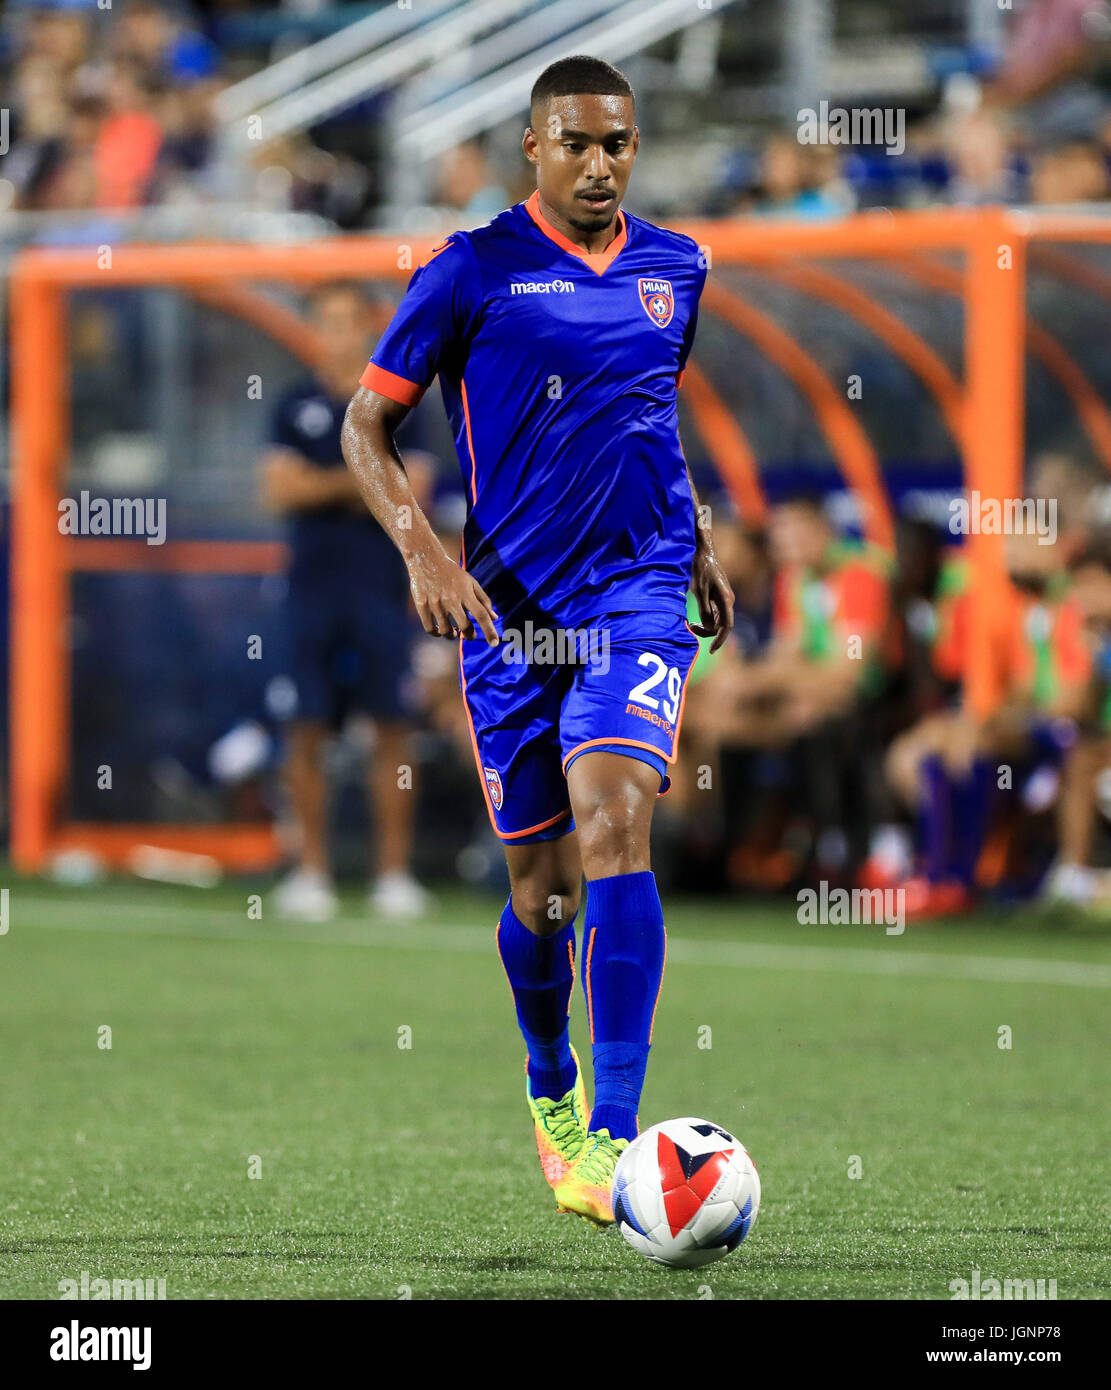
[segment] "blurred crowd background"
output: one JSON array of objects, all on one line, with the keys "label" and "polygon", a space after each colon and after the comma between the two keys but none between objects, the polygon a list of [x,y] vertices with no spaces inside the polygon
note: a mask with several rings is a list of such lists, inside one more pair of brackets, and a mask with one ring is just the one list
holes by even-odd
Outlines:
[{"label": "blurred crowd background", "polygon": [[[866,0],[750,0],[699,9],[701,21],[627,59],[653,149],[638,197],[647,216],[776,215],[832,218],[857,208],[990,203],[1066,204],[1106,198],[1111,150],[1111,7],[1099,0],[925,0],[911,7]],[[381,11],[406,7],[303,0],[120,0],[104,9],[94,0],[10,0],[0,21],[0,75],[10,116],[10,146],[0,175],[0,210],[65,214],[74,238],[99,214],[164,205],[219,220],[219,209],[312,213],[342,228],[481,221],[530,189],[519,153],[519,120],[492,120],[480,136],[422,155],[416,184],[395,177],[397,122],[468,86],[467,55],[511,26],[536,25],[535,45],[560,29],[547,16],[563,9],[565,29],[584,14],[603,14],[612,4],[476,2],[458,53],[435,53],[438,70],[413,100],[403,92],[404,70],[367,77],[360,100],[341,87],[301,113],[276,102],[245,154],[227,135],[250,76],[283,61],[295,85],[297,55]],[[905,115],[905,147],[896,154],[873,148],[800,145],[796,113],[824,98],[836,104],[896,108]]]},{"label": "blurred crowd background", "polygon": [[[801,338],[834,378],[865,382],[860,406],[900,519],[895,555],[874,550],[806,405],[751,345],[706,322],[695,354],[749,432],[771,507],[761,523],[737,513],[686,420],[683,437],[738,599],[737,634],[723,651],[698,663],[687,702],[681,765],[657,818],[660,876],[688,891],[779,892],[813,881],[906,886],[912,911],[958,911],[982,895],[1004,903],[1039,896],[1091,906],[1103,900],[1111,787],[1110,494],[1070,399],[1036,362],[1029,367],[1027,495],[1056,506],[1055,543],[1015,536],[1007,548],[1015,608],[1009,645],[996,654],[1007,692],[995,719],[974,722],[960,700],[968,649],[968,570],[947,520],[962,477],[958,448],[910,375],[842,317],[738,269],[730,283]],[[531,191],[534,178],[519,149],[524,104],[496,80],[519,64],[534,74],[587,21],[626,18],[616,0],[414,0],[413,4],[144,0],[11,0],[0,16],[0,80],[7,125],[0,166],[0,264],[25,247],[214,238],[299,241],[365,231],[423,235],[479,224]],[[1106,209],[1111,183],[1111,6],[1098,0],[919,0],[742,0],[700,8],[613,54],[635,85],[644,143],[628,206],[649,218],[835,220],[865,209],[1003,205]],[[73,778],[70,814],[79,819],[169,821],[288,817],[282,577],[96,573],[74,576],[74,757],[121,768],[110,808],[87,779]],[[264,469],[306,370],[275,342],[175,293],[103,289],[72,296],[72,488],[166,496],[174,536],[262,539],[281,536],[291,505]],[[450,650],[415,636],[403,696],[418,775],[414,842],[393,847],[420,877],[495,882],[503,871],[482,803]],[[338,874],[363,872],[387,803],[361,794],[382,730],[339,709],[324,755],[334,792],[331,860]],[[1031,301],[1106,402],[1111,399],[1105,308],[1032,272]],[[438,398],[414,412],[404,443],[447,546],[456,548],[464,498]],[[267,292],[310,317],[341,358],[369,352],[397,288],[366,285],[311,305],[280,284]],[[865,267],[839,267],[896,310],[961,373],[960,302]],[[799,113],[820,103],[896,113],[900,147],[801,142]],[[267,659],[245,667],[232,613],[247,614]],[[241,382],[257,373],[266,384],[261,401],[244,401]],[[864,650],[843,661],[847,636],[860,636]]]}]

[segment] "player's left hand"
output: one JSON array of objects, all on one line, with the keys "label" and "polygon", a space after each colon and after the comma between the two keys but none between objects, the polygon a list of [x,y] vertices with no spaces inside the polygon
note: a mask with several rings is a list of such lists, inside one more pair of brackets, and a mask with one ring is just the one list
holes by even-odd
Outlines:
[{"label": "player's left hand", "polygon": [[733,630],[734,593],[724,571],[711,551],[700,548],[696,553],[693,567],[691,587],[699,606],[700,624],[691,630],[700,637],[712,636],[711,652],[717,652]]}]

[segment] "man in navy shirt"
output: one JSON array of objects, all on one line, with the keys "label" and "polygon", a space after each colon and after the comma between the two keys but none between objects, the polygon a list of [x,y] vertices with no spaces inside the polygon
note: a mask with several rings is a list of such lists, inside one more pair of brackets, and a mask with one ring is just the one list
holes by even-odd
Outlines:
[{"label": "man in navy shirt", "polygon": [[372,906],[391,915],[415,915],[426,905],[426,896],[409,872],[415,793],[399,785],[399,768],[413,764],[406,694],[410,664],[409,584],[404,564],[378,523],[368,513],[342,457],[340,438],[346,404],[366,360],[370,307],[360,286],[344,283],[322,286],[311,299],[310,320],[322,344],[315,375],[286,391],[275,409],[269,449],[262,462],[261,488],[265,503],[286,518],[291,556],[284,612],[296,706],[288,728],[287,785],[300,840],[298,865],[277,889],[280,912],[319,921],[335,913],[337,903],[329,872],[327,845],[327,783],[322,757],[328,734],[348,712],[359,710],[374,717],[377,737],[369,787],[378,842],[378,877],[371,895]]}]

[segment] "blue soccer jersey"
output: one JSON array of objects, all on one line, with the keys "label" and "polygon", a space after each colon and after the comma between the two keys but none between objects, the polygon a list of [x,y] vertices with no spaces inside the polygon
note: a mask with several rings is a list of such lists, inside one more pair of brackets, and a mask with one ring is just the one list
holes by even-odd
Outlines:
[{"label": "blue soccer jersey", "polygon": [[[480,777],[494,829],[507,844],[553,838],[573,828],[566,773],[578,757],[595,750],[634,756],[656,768],[665,789],[667,764],[674,762],[686,682],[699,647],[684,619],[695,546],[693,501],[678,435],[677,389],[693,340],[705,269],[694,241],[620,212],[616,237],[604,253],[588,254],[546,223],[536,195],[476,230],[450,236],[418,270],[361,380],[366,388],[411,406],[438,374],[468,492],[463,562],[494,604],[503,645],[491,649],[480,639],[460,642],[461,683]],[[522,634],[553,631],[581,639],[552,659],[540,644],[519,645]]]},{"label": "blue soccer jersey", "polygon": [[706,267],[693,240],[620,212],[618,234],[604,253],[588,254],[545,221],[536,193],[478,229],[451,235],[416,272],[361,381],[364,386],[405,404],[414,404],[438,374],[469,496],[463,560],[506,624],[531,616],[571,627],[607,612],[662,611],[683,615],[694,552],[694,509],[678,434],[677,386],[692,344]]}]

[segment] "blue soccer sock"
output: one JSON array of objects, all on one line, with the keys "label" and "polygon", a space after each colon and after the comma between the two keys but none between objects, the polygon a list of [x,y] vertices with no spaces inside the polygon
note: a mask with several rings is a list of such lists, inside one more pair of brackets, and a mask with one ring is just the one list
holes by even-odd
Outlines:
[{"label": "blue soccer sock", "polygon": [[533,933],[518,920],[509,898],[497,928],[497,945],[513,994],[519,1026],[527,1047],[529,1080],[533,1096],[560,1099],[575,1083],[576,1067],[570,1048],[568,1015],[574,979],[575,935],[573,921],[553,935],[542,937]]},{"label": "blue soccer sock", "polygon": [[975,882],[975,872],[987,833],[992,807],[995,771],[993,765],[986,759],[976,758],[965,778],[954,781],[952,791],[952,841],[950,860],[952,876],[967,887],[972,888]]},{"label": "blue soccer sock", "polygon": [[952,838],[951,812],[952,808],[951,785],[941,758],[935,754],[924,759],[921,768],[921,787],[918,814],[919,847],[924,875],[931,884],[940,883],[949,876]]},{"label": "blue soccer sock", "polygon": [[646,871],[590,881],[584,925],[584,974],[593,1047],[595,1094],[590,1130],[608,1129],[613,1138],[634,1139],[638,1131],[637,1116],[650,1045],[653,1019],[663,975],[666,941],[662,909],[653,873]]}]

